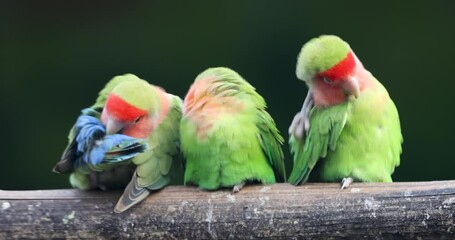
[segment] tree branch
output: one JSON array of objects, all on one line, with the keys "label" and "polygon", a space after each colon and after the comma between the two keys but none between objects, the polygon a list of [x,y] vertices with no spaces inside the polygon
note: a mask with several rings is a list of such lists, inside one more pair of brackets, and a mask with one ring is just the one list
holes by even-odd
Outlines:
[{"label": "tree branch", "polygon": [[317,239],[358,239],[362,238],[375,239],[455,239],[455,180],[451,181],[384,183],[354,183],[347,189],[341,191],[339,184],[312,183],[297,187],[285,184],[245,186],[239,193],[233,194],[229,190],[213,191],[203,191],[193,187],[171,186],[153,194],[140,204],[122,214],[112,213],[121,192],[86,192],[74,190],[4,191],[0,191],[0,239],[25,238],[37,239],[60,238],[99,238],[103,239],[120,238],[180,239],[229,238],[294,238]]}]

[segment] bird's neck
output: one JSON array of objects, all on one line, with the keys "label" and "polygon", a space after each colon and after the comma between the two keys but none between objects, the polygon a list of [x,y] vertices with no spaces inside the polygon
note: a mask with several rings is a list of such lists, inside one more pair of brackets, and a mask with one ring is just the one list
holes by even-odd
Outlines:
[{"label": "bird's neck", "polygon": [[164,119],[169,113],[171,104],[172,96],[173,95],[168,94],[165,90],[159,87],[155,86],[153,86],[158,94],[159,99],[160,103],[160,109],[156,114],[153,125],[154,125],[154,128],[158,126]]}]

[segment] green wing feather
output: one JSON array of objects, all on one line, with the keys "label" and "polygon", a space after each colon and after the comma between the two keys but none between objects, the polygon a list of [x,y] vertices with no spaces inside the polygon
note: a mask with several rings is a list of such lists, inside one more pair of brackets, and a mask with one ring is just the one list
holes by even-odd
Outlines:
[{"label": "green wing feather", "polygon": [[138,165],[137,171],[138,175],[139,186],[145,187],[151,190],[159,189],[169,182],[169,175],[173,161],[178,152],[179,126],[182,114],[182,101],[178,96],[173,96],[171,109],[168,114],[159,125],[150,138],[148,143],[150,148],[149,153],[149,157],[144,156],[143,158],[134,158],[132,162]]},{"label": "green wing feather", "polygon": [[310,113],[310,128],[305,139],[300,140],[291,135],[289,141],[290,148],[294,158],[294,166],[290,176],[288,182],[295,185],[301,184],[307,181],[310,174],[319,159],[327,156],[327,150],[335,151],[336,147],[337,141],[347,121],[351,106],[349,102],[325,108],[320,108],[314,107]]},{"label": "green wing feather", "polygon": [[150,194],[150,190],[158,190],[169,184],[171,180],[171,175],[173,170],[178,168],[178,164],[175,163],[178,157],[178,150],[179,128],[182,112],[182,101],[179,97],[173,96],[170,110],[168,114],[158,126],[150,137],[148,143],[149,149],[143,153],[135,157],[132,161],[137,167],[134,175],[117,204],[114,211],[117,212],[122,212],[126,210],[142,200]]},{"label": "green wing feather", "polygon": [[[205,73],[215,74],[220,77],[212,84],[212,88],[209,90],[219,97],[236,95],[240,98],[244,98],[248,95],[247,99],[251,100],[255,103],[257,110],[257,125],[259,133],[258,136],[261,146],[274,172],[277,182],[286,182],[286,176],[284,164],[284,155],[282,151],[281,146],[284,141],[277,128],[273,119],[266,110],[266,103],[263,97],[256,92],[254,87],[245,80],[237,73],[227,68],[219,68],[208,69],[210,70]],[[243,92],[247,95],[242,96]]]},{"label": "green wing feather", "polygon": [[282,151],[281,146],[284,141],[277,128],[273,119],[265,110],[261,109],[258,113],[258,123],[259,135],[258,137],[262,148],[274,171],[277,182],[286,182],[286,176],[284,162],[284,156]]}]

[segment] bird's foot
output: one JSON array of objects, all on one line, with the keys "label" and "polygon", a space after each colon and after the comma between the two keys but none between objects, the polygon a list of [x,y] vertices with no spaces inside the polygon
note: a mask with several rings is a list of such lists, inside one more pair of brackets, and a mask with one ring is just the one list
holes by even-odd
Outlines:
[{"label": "bird's foot", "polygon": [[345,189],[354,181],[353,178],[349,177],[347,178],[343,178],[341,182],[342,186],[341,185],[341,190]]},{"label": "bird's foot", "polygon": [[245,184],[245,182],[241,182],[241,183],[235,185],[233,188],[232,192],[235,193],[239,192],[244,186]]},{"label": "bird's foot", "polygon": [[307,96],[302,107],[301,111],[296,114],[289,128],[289,134],[293,135],[298,139],[302,139],[304,134],[308,133],[310,126],[309,116],[310,112],[314,105],[314,102],[311,89],[308,92]]},{"label": "bird's foot", "polygon": [[307,120],[304,119],[306,118],[302,112],[298,112],[295,116],[289,128],[289,133],[290,135],[294,135],[294,137],[300,140],[303,137],[305,130],[309,124],[307,126]]}]

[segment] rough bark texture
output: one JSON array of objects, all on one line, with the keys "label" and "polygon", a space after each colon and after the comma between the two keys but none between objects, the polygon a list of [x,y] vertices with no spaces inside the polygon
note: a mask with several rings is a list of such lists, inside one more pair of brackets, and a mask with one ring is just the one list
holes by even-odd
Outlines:
[{"label": "rough bark texture", "polygon": [[439,181],[434,182],[370,183],[354,183],[347,190],[339,191],[340,184],[308,184],[297,187],[285,184],[247,186],[238,193],[233,194],[228,190],[206,192],[192,187],[173,186],[167,188],[152,195],[139,205],[122,214],[112,213],[120,192],[85,192],[74,190],[6,191],[0,191],[0,239],[25,238],[37,239],[60,238],[115,239],[130,238],[164,239],[252,238],[340,239],[455,239],[455,181]]}]

